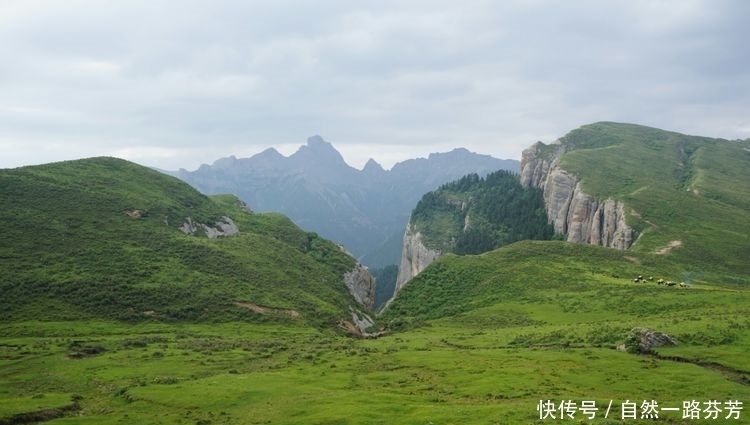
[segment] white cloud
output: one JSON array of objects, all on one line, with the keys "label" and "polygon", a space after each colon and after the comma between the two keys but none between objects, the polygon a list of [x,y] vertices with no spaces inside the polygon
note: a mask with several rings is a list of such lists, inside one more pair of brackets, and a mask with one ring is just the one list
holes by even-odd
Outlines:
[{"label": "white cloud", "polygon": [[166,168],[193,167],[221,156],[251,154],[270,146],[298,146],[310,135],[319,134],[334,143],[351,163],[360,166],[370,156],[387,166],[397,160],[461,146],[483,153],[518,159],[522,149],[537,140],[551,140],[580,125],[599,120],[630,121],[683,132],[728,138],[747,137],[746,118],[750,112],[750,31],[744,19],[750,14],[750,2],[734,0],[668,2],[657,0],[619,1],[471,1],[361,2],[237,1],[154,1],[102,2],[94,0],[6,0],[0,4],[0,117],[0,139],[18,151],[0,158],[0,168],[57,158],[41,151],[55,152],[63,158],[116,152],[145,164]]}]

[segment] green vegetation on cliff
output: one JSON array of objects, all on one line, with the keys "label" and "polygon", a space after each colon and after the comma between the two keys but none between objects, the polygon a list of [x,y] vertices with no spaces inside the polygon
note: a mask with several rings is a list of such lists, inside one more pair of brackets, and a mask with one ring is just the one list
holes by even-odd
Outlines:
[{"label": "green vegetation on cliff", "polygon": [[452,252],[458,254],[475,254],[488,251],[516,241],[530,239],[550,239],[553,235],[553,230],[547,221],[540,189],[522,187],[516,174],[501,169],[482,178],[475,174],[467,175],[456,181],[443,185],[437,190],[424,195],[412,212],[411,223],[423,234],[426,246],[445,252]]}]

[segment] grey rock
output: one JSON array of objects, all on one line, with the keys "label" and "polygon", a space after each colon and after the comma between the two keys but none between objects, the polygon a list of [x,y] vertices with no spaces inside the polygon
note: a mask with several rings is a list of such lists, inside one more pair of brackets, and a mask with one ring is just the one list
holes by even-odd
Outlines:
[{"label": "grey rock", "polygon": [[417,275],[440,256],[442,252],[425,247],[422,235],[411,223],[408,222],[404,236],[402,255],[395,289],[393,297],[402,289],[407,282]]},{"label": "grey rock", "polygon": [[678,345],[678,341],[673,337],[667,334],[648,328],[633,328],[631,331],[625,344],[618,347],[618,349],[625,351],[641,353],[649,353],[655,348],[666,346],[671,346]]},{"label": "grey rock", "polygon": [[214,225],[214,227],[195,221],[191,217],[187,217],[179,229],[184,233],[189,235],[193,235],[200,231],[203,231],[209,239],[212,239],[225,236],[230,236],[239,233],[239,229],[230,217],[222,216]]},{"label": "grey rock", "polygon": [[375,297],[375,288],[376,283],[374,278],[370,273],[368,268],[358,263],[352,270],[344,274],[344,282],[349,291],[358,303],[370,310],[374,307]]},{"label": "grey rock", "polygon": [[625,205],[622,201],[611,199],[597,199],[583,191],[580,179],[559,166],[560,159],[567,149],[563,142],[559,141],[551,145],[545,145],[540,142],[523,151],[522,155],[520,180],[523,185],[542,188],[547,215],[556,233],[564,234],[569,242],[599,245],[624,250],[629,248],[634,240],[634,230],[627,225],[625,218],[626,214]]}]

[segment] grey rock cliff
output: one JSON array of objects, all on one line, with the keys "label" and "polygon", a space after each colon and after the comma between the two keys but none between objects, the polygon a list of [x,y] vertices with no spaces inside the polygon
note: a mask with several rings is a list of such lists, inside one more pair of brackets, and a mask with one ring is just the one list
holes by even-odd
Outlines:
[{"label": "grey rock cliff", "polygon": [[406,283],[418,274],[441,255],[440,251],[435,250],[428,248],[424,245],[421,233],[415,229],[411,223],[408,223],[406,229],[403,242],[402,258],[400,265],[394,293],[394,298]]},{"label": "grey rock cliff", "polygon": [[357,302],[363,306],[371,310],[374,306],[375,298],[375,287],[376,283],[368,268],[358,263],[352,270],[344,274],[344,281],[349,291],[354,297]]},{"label": "grey rock cliff", "polygon": [[570,242],[598,245],[624,250],[629,248],[634,240],[634,230],[627,225],[625,218],[625,205],[620,201],[612,199],[599,200],[583,192],[580,179],[559,166],[560,159],[567,149],[564,144],[558,143],[547,146],[540,142],[523,151],[522,155],[520,180],[523,185],[542,188],[547,213],[550,222],[554,227],[556,233],[564,234]]}]

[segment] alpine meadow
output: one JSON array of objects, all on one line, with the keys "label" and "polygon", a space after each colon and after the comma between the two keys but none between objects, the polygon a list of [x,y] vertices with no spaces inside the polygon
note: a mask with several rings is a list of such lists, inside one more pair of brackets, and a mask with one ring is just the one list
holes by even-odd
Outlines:
[{"label": "alpine meadow", "polygon": [[500,171],[482,176],[470,174],[421,197],[406,227],[397,290],[383,309],[374,308],[378,282],[343,247],[299,227],[280,213],[260,213],[231,194],[206,196],[176,178],[121,159],[102,157],[0,170],[0,424],[423,424],[750,424],[750,141],[691,136],[633,124],[601,122],[577,128],[551,144],[536,143],[524,152],[520,173]]}]

